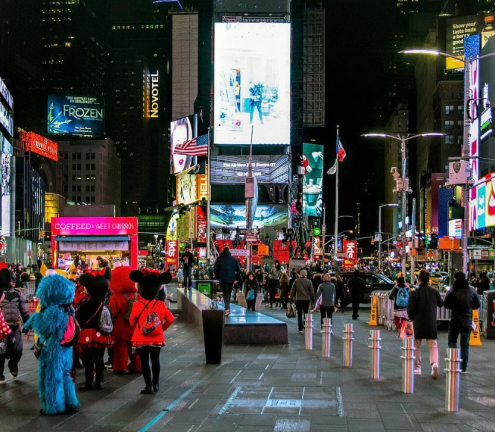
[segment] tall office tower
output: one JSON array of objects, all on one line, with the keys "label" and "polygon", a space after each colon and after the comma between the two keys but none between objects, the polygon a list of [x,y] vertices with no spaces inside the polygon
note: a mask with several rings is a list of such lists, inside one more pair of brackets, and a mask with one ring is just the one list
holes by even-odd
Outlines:
[{"label": "tall office tower", "polygon": [[0,0],[0,76],[5,82],[16,101],[16,126],[27,129],[39,131],[42,111],[45,106],[41,93],[41,52],[40,27],[41,22],[39,2],[35,0],[16,1],[12,0]]},{"label": "tall office tower", "polygon": [[45,94],[55,93],[62,94],[89,95],[102,95],[104,91],[105,67],[105,57],[106,53],[103,43],[105,27],[104,23],[107,16],[106,11],[106,3],[98,0],[61,0],[57,2],[41,0],[41,37],[43,46],[42,53],[43,57],[42,61],[43,89]]}]

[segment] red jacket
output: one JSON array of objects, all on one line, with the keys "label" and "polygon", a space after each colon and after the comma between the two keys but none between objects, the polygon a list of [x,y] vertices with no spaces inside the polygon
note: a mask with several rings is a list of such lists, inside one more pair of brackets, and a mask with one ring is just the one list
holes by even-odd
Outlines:
[{"label": "red jacket", "polygon": [[[132,342],[133,346],[150,345],[165,345],[164,331],[171,325],[174,320],[173,314],[168,310],[163,301],[157,300],[146,300],[142,299],[134,304],[130,318],[130,324],[135,326],[134,333],[132,337]],[[153,330],[146,334],[143,333],[143,328]]]},{"label": "red jacket", "polygon": [[114,328],[112,333],[112,337],[114,341],[130,342],[134,331],[134,326],[129,325],[123,320],[127,312],[129,299],[134,300],[136,297],[138,301],[143,299],[137,293],[137,289],[134,282],[128,277],[131,270],[128,266],[122,266],[114,269],[110,283],[110,289],[112,292],[108,305],[111,311],[114,322]]}]

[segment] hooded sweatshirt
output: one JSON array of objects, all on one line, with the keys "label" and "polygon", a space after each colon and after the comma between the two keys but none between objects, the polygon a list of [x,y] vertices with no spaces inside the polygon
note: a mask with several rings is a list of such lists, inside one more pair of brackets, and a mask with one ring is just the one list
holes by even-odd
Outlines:
[{"label": "hooded sweatshirt", "polygon": [[469,286],[468,282],[464,279],[458,280],[456,278],[452,290],[447,293],[444,302],[444,307],[451,310],[450,313],[450,317],[451,321],[456,321],[464,325],[469,325],[472,320],[472,313],[473,309],[479,309],[480,305],[479,299],[475,290]]},{"label": "hooded sweatshirt", "polygon": [[220,283],[232,283],[236,281],[236,277],[241,272],[239,261],[232,256],[229,250],[225,251],[222,251],[218,257],[215,262],[214,269],[214,274],[218,279]]}]

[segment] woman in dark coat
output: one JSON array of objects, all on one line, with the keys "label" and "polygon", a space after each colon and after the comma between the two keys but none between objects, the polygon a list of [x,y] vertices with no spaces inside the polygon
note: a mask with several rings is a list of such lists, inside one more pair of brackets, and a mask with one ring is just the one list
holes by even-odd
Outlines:
[{"label": "woman in dark coat", "polygon": [[477,291],[479,295],[483,295],[484,291],[489,291],[490,289],[490,279],[487,275],[486,272],[482,277],[480,281],[478,286]]},{"label": "woman in dark coat", "polygon": [[410,290],[409,299],[407,309],[409,319],[413,321],[415,344],[415,375],[421,375],[421,345],[422,339],[426,339],[429,352],[430,363],[432,367],[432,371],[431,375],[433,379],[438,378],[438,355],[437,332],[437,307],[442,307],[444,303],[438,291],[429,285],[430,273],[425,270],[421,270],[419,274],[419,284],[418,288]]}]

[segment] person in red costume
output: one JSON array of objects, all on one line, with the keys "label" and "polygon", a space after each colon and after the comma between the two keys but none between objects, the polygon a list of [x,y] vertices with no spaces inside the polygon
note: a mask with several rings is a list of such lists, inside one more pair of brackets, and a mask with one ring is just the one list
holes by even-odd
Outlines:
[{"label": "person in red costume", "polygon": [[172,277],[168,272],[162,273],[158,271],[146,271],[146,268],[143,272],[135,270],[130,273],[129,277],[138,284],[138,289],[142,299],[134,303],[131,315],[129,320],[131,325],[135,326],[132,338],[132,346],[136,348],[141,360],[142,371],[145,382],[145,388],[140,392],[143,394],[151,394],[158,391],[159,387],[160,363],[159,359],[161,348],[166,345],[164,335],[164,331],[171,325],[174,320],[174,316],[167,308],[164,302],[156,299],[158,291],[163,284],[169,283]]},{"label": "person in red costume", "polygon": [[113,370],[115,374],[138,373],[141,371],[141,362],[137,353],[132,353],[131,339],[135,328],[129,324],[130,313],[135,302],[142,300],[139,294],[135,284],[129,277],[131,270],[129,266],[122,266],[114,269],[112,273],[112,278],[110,282],[110,290],[113,292],[110,298],[109,305],[114,321],[114,328],[112,333],[112,337],[114,341],[113,350]]}]

